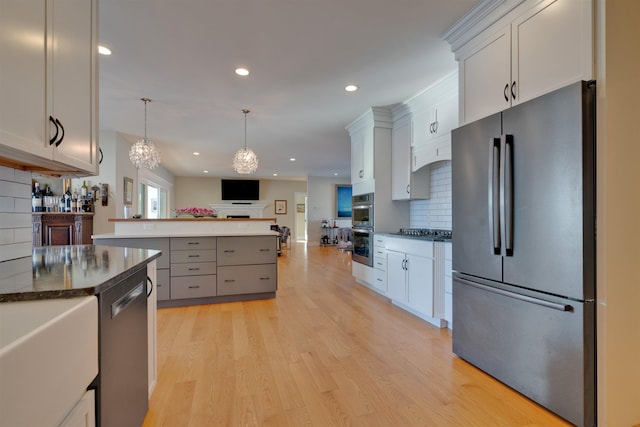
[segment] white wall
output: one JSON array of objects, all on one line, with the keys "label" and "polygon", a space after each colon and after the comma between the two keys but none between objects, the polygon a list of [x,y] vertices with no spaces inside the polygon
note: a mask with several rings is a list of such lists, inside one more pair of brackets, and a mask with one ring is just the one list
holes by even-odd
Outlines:
[{"label": "white wall", "polygon": [[[307,223],[308,243],[311,247],[320,245],[320,238],[324,234],[321,225],[323,219],[329,220],[334,218],[336,214],[335,197],[335,184],[350,184],[350,179],[338,178],[312,177],[308,177]],[[338,227],[351,227],[351,219],[336,220]]]},{"label": "white wall", "polygon": [[6,167],[0,165],[0,261],[4,261],[27,256],[31,256],[32,248],[31,182],[32,173]]},{"label": "white wall", "polygon": [[[285,225],[291,228],[292,235],[296,236],[295,192],[307,193],[307,183],[303,181],[269,180],[260,179],[260,200],[254,203],[265,204],[264,217],[276,218],[277,224],[281,226]],[[195,177],[175,177],[174,186],[173,209],[179,208],[196,207],[208,208],[210,204],[228,203],[221,200],[221,179],[213,177],[209,178]],[[274,200],[287,200],[287,214],[275,214]]]},{"label": "white wall", "polygon": [[640,57],[638,53],[640,2],[625,0],[598,0],[598,64],[597,197],[598,232],[597,237],[597,301],[598,425],[611,427],[640,425],[640,400],[638,392],[640,381],[640,285],[637,272],[640,259],[640,191],[638,187],[640,183],[640,134],[637,129],[640,118],[640,88],[637,80],[640,75]]}]

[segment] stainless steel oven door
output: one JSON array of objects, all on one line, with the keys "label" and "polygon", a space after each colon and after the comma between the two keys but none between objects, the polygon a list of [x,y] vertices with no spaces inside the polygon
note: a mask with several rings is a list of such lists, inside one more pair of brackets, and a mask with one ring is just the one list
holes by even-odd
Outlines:
[{"label": "stainless steel oven door", "polygon": [[373,266],[373,229],[369,228],[353,228],[353,244],[352,257],[353,261],[369,266]]},{"label": "stainless steel oven door", "polygon": [[352,196],[352,223],[354,228],[373,228],[374,224],[373,193],[368,194]]}]

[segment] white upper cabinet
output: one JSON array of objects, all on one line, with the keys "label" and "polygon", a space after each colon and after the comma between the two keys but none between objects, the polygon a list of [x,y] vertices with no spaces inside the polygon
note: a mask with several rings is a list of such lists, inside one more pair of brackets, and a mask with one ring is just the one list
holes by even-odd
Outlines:
[{"label": "white upper cabinet", "polygon": [[593,50],[593,4],[591,0],[498,0],[494,2],[483,2],[444,36],[450,42],[459,62],[460,103],[459,108],[461,124],[468,123],[580,80],[594,79]]},{"label": "white upper cabinet", "polygon": [[23,166],[27,169],[71,175],[94,175],[98,173],[97,156],[97,0],[42,1],[4,0],[0,4],[0,55],[3,59],[0,68],[0,157],[10,164]]},{"label": "white upper cabinet", "polygon": [[[413,159],[412,152],[413,148],[412,127],[412,114],[407,112],[407,108],[404,105],[394,111],[394,119],[392,133],[392,141],[391,160],[392,200],[428,199],[430,195],[430,172],[427,167],[416,173],[412,172],[412,165]],[[396,114],[402,114],[400,118],[395,118]]]}]

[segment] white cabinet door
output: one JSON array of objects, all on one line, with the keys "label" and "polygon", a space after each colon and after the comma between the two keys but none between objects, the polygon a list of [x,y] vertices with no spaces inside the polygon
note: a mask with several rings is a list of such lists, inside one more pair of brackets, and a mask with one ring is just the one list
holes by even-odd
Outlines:
[{"label": "white cabinet door", "polygon": [[465,53],[459,64],[460,82],[460,112],[463,123],[468,123],[502,110],[510,106],[510,56],[511,52],[510,27],[505,27],[499,31],[484,37],[477,42],[471,52]]},{"label": "white cabinet door", "polygon": [[392,131],[392,157],[391,161],[392,175],[392,200],[408,200],[410,197],[410,189],[411,169],[410,165],[411,157],[410,148],[411,150],[411,121],[410,116],[406,116],[395,122]]},{"label": "white cabinet door", "polygon": [[391,299],[400,303],[407,304],[406,272],[405,267],[406,261],[405,254],[403,253],[392,251],[387,251],[387,296]]},{"label": "white cabinet door", "polygon": [[48,122],[45,103],[46,89],[45,85],[46,53],[46,10],[44,1],[4,0],[0,2],[0,59],[0,141],[0,145],[48,159],[52,157],[52,149],[45,140],[46,126]]},{"label": "white cabinet door", "polygon": [[351,138],[351,183],[354,184],[362,181],[364,177],[364,132],[362,131],[352,133]]},{"label": "white cabinet door", "polygon": [[64,128],[64,138],[54,151],[54,160],[90,172],[97,172],[96,119],[94,106],[97,102],[95,86],[95,80],[97,61],[95,52],[97,36],[94,16],[96,8],[95,0],[74,0],[61,2],[50,2],[49,7],[53,31],[50,36],[51,48],[50,52],[51,58],[48,62],[51,102],[49,114],[60,122]]},{"label": "white cabinet door", "polygon": [[429,317],[433,317],[433,259],[409,254],[406,254],[406,260],[408,291],[408,305],[415,310]]},{"label": "white cabinet door", "polygon": [[458,126],[458,98],[454,96],[444,99],[435,106],[434,111],[434,125],[432,126],[433,130],[432,134],[434,139],[436,139],[441,136],[449,133]]},{"label": "white cabinet door", "polygon": [[591,14],[592,2],[581,0],[546,0],[517,18],[512,24],[512,79],[515,83],[514,92],[516,96],[513,104],[525,101],[580,80],[588,80],[592,78],[592,35]]}]

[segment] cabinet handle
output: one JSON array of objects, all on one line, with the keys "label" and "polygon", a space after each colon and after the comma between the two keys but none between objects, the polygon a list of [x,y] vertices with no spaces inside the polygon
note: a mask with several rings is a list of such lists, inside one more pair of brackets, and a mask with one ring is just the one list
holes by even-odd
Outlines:
[{"label": "cabinet handle", "polygon": [[56,147],[58,147],[63,141],[65,135],[65,131],[63,126],[59,120],[60,119],[55,119],[57,125],[61,128],[62,132],[62,134],[59,139],[55,144]]},{"label": "cabinet handle", "polygon": [[433,123],[433,128],[434,130],[433,132],[435,135],[438,131],[438,124],[439,124],[437,120]]},{"label": "cabinet handle", "polygon": [[199,255],[195,254],[197,255],[188,255],[189,258],[198,258],[201,256]]},{"label": "cabinet handle", "polygon": [[430,134],[433,134],[433,123],[434,122],[430,123],[429,130]]},{"label": "cabinet handle", "polygon": [[199,245],[199,242],[188,242],[188,245]]},{"label": "cabinet handle", "polygon": [[152,293],[153,289],[153,282],[149,276],[147,276],[147,280],[150,285],[149,290],[147,294],[147,297],[150,297]]},{"label": "cabinet handle", "polygon": [[515,91],[516,87],[516,83],[514,80],[511,86],[511,94],[514,101],[516,99],[516,95]]},{"label": "cabinet handle", "polygon": [[225,253],[233,253],[236,251],[234,250],[224,250]]},{"label": "cabinet handle", "polygon": [[225,283],[232,283],[236,281],[233,279],[225,279]]},{"label": "cabinet handle", "polygon": [[269,252],[270,250],[271,249],[266,249],[262,248],[264,249],[260,249],[260,252]]},{"label": "cabinet handle", "polygon": [[260,277],[260,280],[270,280],[270,277]]},{"label": "cabinet handle", "polygon": [[198,271],[201,269],[199,268],[190,268],[187,270],[192,271]]},{"label": "cabinet handle", "polygon": [[359,178],[363,178],[364,174],[364,172],[365,171],[361,170],[359,172]]},{"label": "cabinet handle", "polygon": [[56,132],[55,130],[55,135],[49,140],[50,145],[53,145],[58,137],[59,132],[59,128],[54,118],[50,115],[49,117],[49,121],[55,126]]},{"label": "cabinet handle", "polygon": [[197,289],[201,287],[198,285],[189,285],[188,288],[191,289]]},{"label": "cabinet handle", "polygon": [[509,87],[509,83],[507,83],[504,88],[503,93],[506,102],[510,101],[509,100],[508,91]]}]

